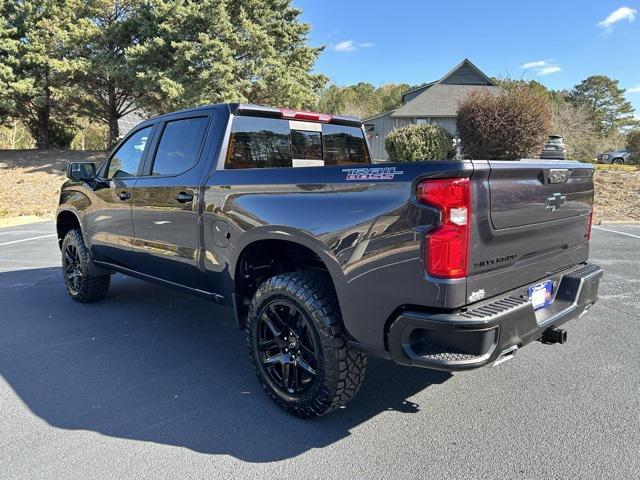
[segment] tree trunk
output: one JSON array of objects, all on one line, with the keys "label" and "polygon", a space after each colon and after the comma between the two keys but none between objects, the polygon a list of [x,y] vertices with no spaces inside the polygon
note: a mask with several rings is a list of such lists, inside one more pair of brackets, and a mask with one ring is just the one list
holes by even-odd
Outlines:
[{"label": "tree trunk", "polygon": [[49,106],[44,106],[38,109],[38,129],[36,143],[36,147],[39,149],[49,149],[49,128],[50,110]]},{"label": "tree trunk", "polygon": [[115,145],[119,139],[118,113],[116,96],[115,87],[112,83],[108,83],[108,103],[109,111],[108,113],[109,117],[108,121],[109,129],[109,148]]},{"label": "tree trunk", "polygon": [[15,149],[17,141],[17,124],[18,124],[17,120],[14,120],[12,128],[12,131],[10,143],[10,149]]},{"label": "tree trunk", "polygon": [[44,101],[44,105],[38,108],[38,128],[36,142],[36,147],[39,149],[49,149],[49,132],[51,108],[51,94],[49,82],[49,76],[48,72],[45,72]]}]

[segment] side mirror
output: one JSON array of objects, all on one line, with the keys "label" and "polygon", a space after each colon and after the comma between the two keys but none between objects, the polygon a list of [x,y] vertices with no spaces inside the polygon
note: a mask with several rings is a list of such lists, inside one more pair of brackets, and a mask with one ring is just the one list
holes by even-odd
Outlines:
[{"label": "side mirror", "polygon": [[72,180],[90,181],[94,179],[96,174],[96,169],[95,164],[91,163],[81,162],[73,162],[68,164],[66,177]]}]

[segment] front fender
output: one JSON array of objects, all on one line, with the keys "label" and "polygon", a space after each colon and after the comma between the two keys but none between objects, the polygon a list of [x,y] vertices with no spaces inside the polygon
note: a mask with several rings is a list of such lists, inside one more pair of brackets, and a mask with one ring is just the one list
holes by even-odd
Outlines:
[{"label": "front fender", "polygon": [[60,239],[62,218],[64,214],[73,214],[80,228],[86,245],[89,245],[85,233],[85,211],[91,207],[91,201],[88,195],[80,190],[82,184],[75,188],[69,188],[72,186],[76,187],[76,182],[66,182],[63,186],[60,196],[59,203],[56,213],[56,222],[59,244],[63,239]]}]

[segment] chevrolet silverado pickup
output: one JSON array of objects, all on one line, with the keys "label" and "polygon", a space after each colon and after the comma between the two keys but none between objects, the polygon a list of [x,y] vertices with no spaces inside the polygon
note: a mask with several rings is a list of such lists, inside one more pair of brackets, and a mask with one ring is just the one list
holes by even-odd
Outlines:
[{"label": "chevrolet silverado pickup", "polygon": [[530,342],[565,343],[564,322],[581,317],[596,300],[602,268],[588,262],[594,190],[592,165],[571,161],[519,160],[515,161],[465,160],[372,164],[362,123],[356,118],[243,104],[220,104],[172,113],[145,121],[128,133],[99,168],[89,163],[70,163],[60,197],[56,223],[64,276],[69,295],[78,302],[92,302],[107,297],[111,274],[118,272],[186,291],[233,309],[238,326],[246,331],[249,356],[262,387],[281,408],[302,417],[317,417],[347,404],[364,381],[367,355],[386,358],[403,365],[454,371],[502,363]]}]

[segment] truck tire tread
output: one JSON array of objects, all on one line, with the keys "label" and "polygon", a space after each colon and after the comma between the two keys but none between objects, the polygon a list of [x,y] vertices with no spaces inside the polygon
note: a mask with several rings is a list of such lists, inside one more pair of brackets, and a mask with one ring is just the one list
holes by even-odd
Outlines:
[{"label": "truck tire tread", "polygon": [[[261,385],[275,403],[285,410],[302,418],[312,418],[322,416],[346,405],[358,392],[365,378],[367,359],[366,355],[349,347],[343,331],[340,310],[328,275],[322,272],[303,271],[281,274],[270,278],[260,285],[250,305],[247,324],[247,342],[251,360]],[[305,402],[287,402],[276,393],[262,375],[254,349],[252,336],[256,333],[257,311],[264,298],[274,294],[291,296],[302,306],[313,323],[321,340],[324,369],[319,387],[312,397]]]}]

